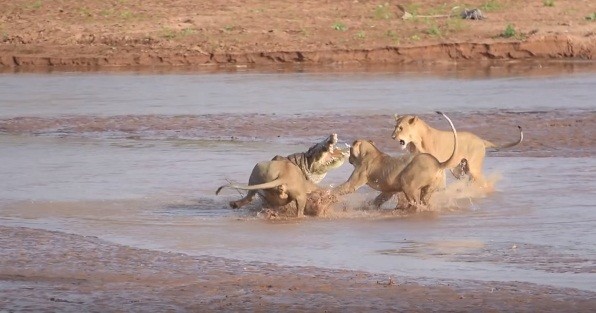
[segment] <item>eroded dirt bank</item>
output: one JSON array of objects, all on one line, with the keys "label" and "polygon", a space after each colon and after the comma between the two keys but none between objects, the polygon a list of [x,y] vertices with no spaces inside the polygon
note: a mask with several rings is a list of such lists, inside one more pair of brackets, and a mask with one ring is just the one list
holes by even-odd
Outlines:
[{"label": "eroded dirt bank", "polygon": [[44,53],[21,53],[1,52],[0,66],[12,68],[16,67],[35,68],[60,67],[68,68],[79,67],[85,68],[135,66],[189,66],[212,65],[265,65],[295,63],[310,65],[321,64],[365,64],[372,63],[399,64],[421,62],[433,62],[544,59],[580,59],[593,60],[596,46],[596,38],[585,38],[567,35],[555,35],[535,38],[520,42],[439,43],[421,46],[389,47],[366,49],[353,49],[306,51],[267,51],[259,52],[215,53],[204,54],[172,49],[152,49],[146,52],[134,52],[124,51],[116,54],[104,55],[99,51],[87,53],[76,51],[68,52],[69,49],[77,50],[73,47],[35,47]]},{"label": "eroded dirt bank", "polygon": [[[586,0],[556,0],[550,5],[542,1],[485,0],[436,2],[428,0],[416,1],[304,1],[290,4],[284,1],[203,1],[179,0],[166,5],[156,0],[142,1],[138,0],[101,2],[68,0],[57,1],[29,0],[3,1],[0,16],[0,68],[94,68],[132,66],[268,65],[281,63],[322,64],[399,64],[419,62],[439,62],[526,59],[576,59],[593,60],[596,47],[596,3]],[[466,8],[479,8],[486,18],[482,20],[463,20],[458,14]],[[402,19],[404,12],[412,13],[412,18]]]}]

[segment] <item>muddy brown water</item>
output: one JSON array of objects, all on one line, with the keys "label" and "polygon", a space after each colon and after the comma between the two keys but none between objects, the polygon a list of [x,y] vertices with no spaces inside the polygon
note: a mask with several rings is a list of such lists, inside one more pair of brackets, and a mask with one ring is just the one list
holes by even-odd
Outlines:
[{"label": "muddy brown water", "polygon": [[[594,103],[596,72],[592,65],[558,65],[504,73],[495,69],[469,73],[460,68],[438,75],[430,71],[258,71],[247,69],[231,72],[4,73],[0,75],[0,224],[65,232],[147,249],[269,263],[367,271],[424,281],[446,279],[510,282],[517,281],[596,292],[596,217],[595,156],[596,107]],[[391,137],[393,113],[418,113],[435,127],[446,129],[447,124],[433,113],[436,109],[447,112],[460,130],[470,130],[498,144],[516,139],[518,124],[525,129],[525,142],[511,149],[489,153],[484,168],[496,191],[482,194],[450,178],[451,189],[437,196],[435,209],[412,215],[395,214],[389,205],[378,211],[366,205],[376,194],[368,186],[342,199],[327,216],[269,222],[261,216],[258,202],[243,210],[228,209],[227,202],[241,195],[231,190],[215,197],[214,189],[230,180],[244,182],[256,162],[302,150],[334,131],[346,143],[358,138],[373,139],[382,150],[392,154],[402,153]],[[349,177],[352,167],[347,163],[323,180],[323,186],[337,185]]]}]

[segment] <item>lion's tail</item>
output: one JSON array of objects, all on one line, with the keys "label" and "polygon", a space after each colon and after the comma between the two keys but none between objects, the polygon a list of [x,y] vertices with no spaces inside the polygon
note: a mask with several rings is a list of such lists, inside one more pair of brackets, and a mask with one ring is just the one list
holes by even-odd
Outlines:
[{"label": "lion's tail", "polygon": [[492,148],[495,150],[499,150],[509,148],[515,146],[519,144],[523,141],[523,137],[524,137],[522,128],[521,126],[517,126],[519,130],[519,138],[517,141],[508,143],[499,146],[489,141],[485,140],[483,140],[484,144],[486,148]]},{"label": "lion's tail", "polygon": [[223,188],[230,188],[246,190],[250,190],[269,189],[274,188],[283,185],[283,184],[282,180],[278,178],[278,179],[266,183],[254,185],[241,185],[231,184],[220,186],[216,191],[216,195],[218,195]]},{"label": "lion's tail", "polygon": [[457,164],[461,162],[455,158],[456,151],[458,146],[458,141],[457,132],[450,118],[443,113],[439,111],[435,112],[442,115],[446,118],[450,125],[453,133],[454,140],[454,144],[452,153],[450,157],[445,161],[440,163],[440,168],[442,169],[451,168],[457,165]]}]

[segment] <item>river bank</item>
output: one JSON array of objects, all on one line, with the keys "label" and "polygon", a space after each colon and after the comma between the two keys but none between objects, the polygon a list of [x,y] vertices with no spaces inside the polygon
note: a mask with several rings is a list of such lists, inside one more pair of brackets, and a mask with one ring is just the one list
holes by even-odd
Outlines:
[{"label": "river bank", "polygon": [[[469,62],[488,60],[523,60],[572,59],[593,60],[596,46],[596,5],[591,1],[535,1],[530,4],[508,0],[470,1],[465,4],[455,1],[438,4],[434,1],[397,2],[349,1],[338,3],[334,1],[305,1],[290,5],[282,1],[272,2],[260,0],[200,2],[181,0],[164,7],[158,0],[105,2],[65,0],[58,3],[27,0],[3,2],[4,11],[0,14],[0,69],[42,69],[47,68],[84,69],[149,66],[181,66],[192,67],[232,65],[251,66],[286,64],[326,65],[331,64],[395,64]],[[479,8],[486,19],[478,20],[463,19],[458,15],[466,8]],[[404,20],[404,12],[412,15]]]}]

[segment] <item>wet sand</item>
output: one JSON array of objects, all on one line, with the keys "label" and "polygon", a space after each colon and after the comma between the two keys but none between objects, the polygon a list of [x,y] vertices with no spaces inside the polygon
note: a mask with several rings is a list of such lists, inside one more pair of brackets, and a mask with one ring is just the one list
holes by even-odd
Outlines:
[{"label": "wet sand", "polygon": [[[39,135],[66,137],[77,136],[100,137],[111,136],[119,138],[144,139],[200,140],[249,141],[280,141],[308,145],[328,133],[338,133],[341,140],[349,143],[358,138],[374,140],[381,150],[391,153],[399,151],[398,144],[391,139],[395,119],[389,114],[366,115],[362,116],[338,113],[322,115],[299,114],[286,116],[258,114],[219,114],[197,115],[145,115],[101,117],[93,116],[79,116],[52,118],[34,117],[24,117],[0,119],[0,131],[10,134]],[[522,126],[524,133],[523,144],[497,152],[490,152],[490,156],[514,156],[519,155],[535,157],[548,156],[564,156],[583,157],[596,155],[596,110],[569,110],[561,109],[544,111],[504,111],[498,110],[475,113],[446,112],[453,120],[458,131],[470,131],[496,144],[502,144],[515,141],[519,138],[518,125]],[[436,114],[418,115],[435,128],[446,130],[446,123]]]},{"label": "wet sand", "polygon": [[192,257],[184,254],[159,252],[110,244],[94,238],[40,230],[0,226],[0,233],[0,291],[0,309],[10,311],[51,311],[70,312],[93,311],[109,312],[118,311],[276,311],[293,312],[316,311],[320,312],[407,311],[419,312],[442,311],[591,312],[596,305],[596,293],[567,289],[559,289],[523,283],[483,283],[463,281],[446,281],[415,283],[400,277],[388,277],[365,272],[323,269],[312,267],[281,267],[275,265],[209,257]]}]

